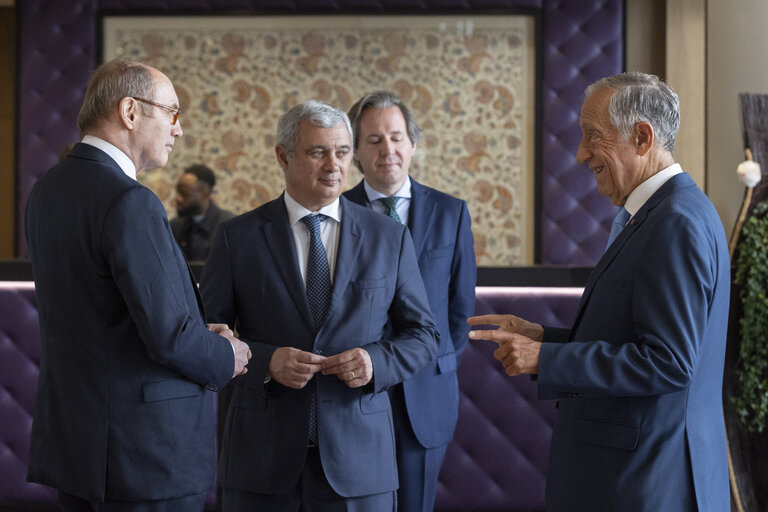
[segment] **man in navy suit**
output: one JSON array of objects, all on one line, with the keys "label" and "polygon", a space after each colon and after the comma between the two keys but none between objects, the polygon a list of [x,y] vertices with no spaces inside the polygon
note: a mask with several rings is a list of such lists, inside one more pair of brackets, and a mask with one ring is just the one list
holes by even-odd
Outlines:
[{"label": "man in navy suit", "polygon": [[387,390],[417,372],[437,355],[437,334],[407,228],[341,197],[352,155],[352,129],[345,113],[324,103],[309,100],[284,113],[278,124],[276,155],[286,179],[286,190],[279,198],[221,225],[201,276],[201,293],[215,321],[231,323],[254,353],[247,375],[236,378],[224,428],[219,471],[224,511],[393,511],[398,480],[392,415]]},{"label": "man in navy suit", "polygon": [[399,476],[398,505],[400,510],[432,512],[434,505],[438,477],[448,444],[452,439],[458,417],[459,398],[457,368],[468,339],[466,318],[474,313],[476,273],[473,239],[466,202],[420,184],[409,176],[410,161],[423,132],[400,98],[388,91],[377,91],[362,97],[349,111],[354,133],[355,162],[363,173],[365,179],[343,195],[352,201],[392,217],[409,228],[415,247],[420,270],[440,336],[438,357],[414,376],[390,390],[397,439]]},{"label": "man in navy suit", "polygon": [[245,372],[249,348],[223,326],[207,327],[198,290],[169,226],[163,206],[153,192],[135,181],[137,171],[165,166],[176,139],[182,135],[177,96],[169,79],[158,70],[137,62],[118,60],[99,66],[90,81],[78,119],[82,139],[66,157],[37,181],[27,202],[26,229],[38,300],[42,352],[28,478],[58,489],[62,507],[68,511],[203,511],[205,492],[213,480],[215,464],[215,427],[211,390],[218,390],[235,375]]},{"label": "man in navy suit", "polygon": [[685,511],[720,512],[730,510],[725,432],[721,395],[730,289],[729,257],[723,227],[715,208],[686,172],[673,160],[674,139],[679,125],[679,100],[674,91],[652,74],[628,73],[602,79],[587,88],[579,122],[583,133],[577,154],[578,161],[588,165],[597,180],[599,192],[621,207],[615,237],[588,279],[574,325],[570,330],[544,327],[510,315],[472,317],[468,323],[499,325],[496,331],[471,331],[471,339],[491,339],[500,344],[495,354],[510,375],[536,374],[540,399],[559,399],[547,478],[547,511]]}]

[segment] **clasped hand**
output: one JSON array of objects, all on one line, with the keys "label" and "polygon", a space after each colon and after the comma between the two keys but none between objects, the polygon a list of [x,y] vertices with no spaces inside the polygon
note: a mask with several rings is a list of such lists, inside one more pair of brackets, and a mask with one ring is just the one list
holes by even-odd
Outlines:
[{"label": "clasped hand", "polygon": [[321,371],[323,375],[335,375],[349,387],[354,388],[366,385],[373,377],[373,369],[371,359],[367,351],[361,348],[355,348],[328,357],[290,347],[279,347],[273,354],[269,364],[269,376],[284,386],[296,389],[302,389],[316,373]]},{"label": "clasped hand", "polygon": [[225,324],[208,324],[208,329],[213,332],[227,339],[234,349],[234,358],[235,356],[233,377],[247,373],[247,365],[252,355],[248,345],[235,337],[233,331]]},{"label": "clasped hand", "polygon": [[495,341],[499,346],[494,352],[494,358],[501,362],[507,374],[511,376],[523,374],[538,374],[538,363],[543,337],[543,327],[513,315],[483,315],[468,318],[467,323],[472,326],[483,325],[493,325],[498,327],[494,330],[472,330],[469,334],[470,339],[477,340]]}]

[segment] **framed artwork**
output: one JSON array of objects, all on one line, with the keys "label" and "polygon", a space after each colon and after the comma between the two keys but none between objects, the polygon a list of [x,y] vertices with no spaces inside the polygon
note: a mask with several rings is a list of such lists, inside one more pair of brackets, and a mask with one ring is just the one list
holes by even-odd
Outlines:
[{"label": "framed artwork", "polygon": [[[241,214],[278,196],[284,190],[284,179],[274,154],[276,122],[286,110],[306,99],[322,100],[346,111],[364,94],[382,88],[397,93],[411,109],[425,134],[412,161],[410,173],[417,181],[468,201],[479,267],[506,267],[530,265],[534,262],[536,216],[538,209],[536,178],[539,165],[536,122],[536,18],[530,15],[248,15],[186,16],[167,15],[147,16],[103,15],[101,23],[103,61],[120,56],[140,58],[166,73],[174,84],[182,105],[182,132],[166,168],[145,173],[141,180],[161,198],[171,218],[176,215],[172,204],[175,184],[184,168],[197,162],[210,166],[217,175],[216,200],[222,207]],[[346,178],[349,189],[363,177],[353,165]]]}]

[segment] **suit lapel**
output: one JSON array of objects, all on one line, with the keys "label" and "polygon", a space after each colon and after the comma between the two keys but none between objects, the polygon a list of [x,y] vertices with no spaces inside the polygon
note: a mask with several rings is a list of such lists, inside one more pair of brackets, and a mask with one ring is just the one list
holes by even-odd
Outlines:
[{"label": "suit lapel", "polygon": [[272,202],[269,208],[265,208],[264,215],[266,221],[262,226],[262,231],[276,268],[284,283],[287,291],[304,321],[310,330],[314,331],[314,324],[306,295],[305,287],[300,274],[292,230],[290,226],[284,201],[282,197]]},{"label": "suit lapel", "polygon": [[419,259],[423,250],[428,233],[433,223],[436,212],[436,202],[428,200],[426,188],[411,178],[411,201],[409,211],[409,218],[408,225],[414,244],[417,259]]},{"label": "suit lapel", "polygon": [[657,190],[631,219],[629,223],[608,248],[598,262],[588,278],[577,312],[576,319],[571,330],[571,337],[580,321],[587,303],[596,284],[602,275],[613,262],[625,244],[644,223],[654,208],[671,194],[682,188],[696,185],[687,173],[682,173],[672,177]]},{"label": "suit lapel", "polygon": [[349,200],[365,207],[371,208],[371,205],[364,188],[364,182],[362,179],[357,185],[344,194]]},{"label": "suit lapel", "polygon": [[345,197],[340,197],[341,217],[340,229],[330,307],[323,327],[329,324],[335,313],[341,309],[345,291],[349,284],[353,268],[357,267],[357,259],[362,243],[362,227],[359,220],[350,206],[350,202]]}]

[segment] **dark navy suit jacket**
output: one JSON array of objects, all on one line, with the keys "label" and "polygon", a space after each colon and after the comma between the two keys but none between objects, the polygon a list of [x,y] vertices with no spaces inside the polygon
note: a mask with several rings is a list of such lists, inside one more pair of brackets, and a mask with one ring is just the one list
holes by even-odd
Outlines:
[{"label": "dark navy suit jacket", "polygon": [[207,330],[197,289],[185,261],[171,233],[164,208],[155,194],[124,174],[115,161],[94,146],[77,144],[65,159],[36,182],[27,203],[26,230],[35,281],[39,312],[42,355],[33,427],[28,479],[89,500],[147,501],[164,499],[204,492],[213,480],[215,465],[215,424],[211,391],[227,384],[235,366],[230,343]]},{"label": "dark navy suit jacket", "polygon": [[560,398],[551,447],[546,496],[548,511],[681,511],[722,512],[730,509],[728,470],[722,400],[722,383],[730,287],[729,256],[723,227],[715,208],[687,173],[673,176],[647,201],[604,254],[589,277],[572,330],[546,329],[540,357],[538,380],[539,398]]},{"label": "dark navy suit jacket", "polygon": [[[459,394],[457,376],[457,368],[462,354],[467,345],[469,327],[465,320],[474,314],[476,275],[474,247],[470,218],[466,202],[423,185],[411,179],[411,197],[408,226],[414,243],[420,271],[440,337],[438,357],[402,384],[408,416],[416,438],[427,449],[447,444],[452,438],[458,418]],[[370,207],[362,180],[358,185],[343,195],[358,204]]]},{"label": "dark navy suit jacket", "polygon": [[[392,414],[387,389],[413,375],[437,355],[437,335],[407,229],[377,213],[340,198],[341,222],[330,309],[320,330],[315,333],[283,196],[221,225],[201,276],[201,291],[212,320],[235,326],[240,337],[248,342],[253,354],[247,374],[236,378],[224,428],[218,480],[226,488],[266,494],[284,493],[298,481],[306,460],[311,393],[317,392],[319,453],[327,480],[338,494],[347,497],[394,491],[398,486]],[[334,375],[316,374],[304,389],[294,390],[273,381],[264,383],[272,353],[282,345],[330,356],[360,346],[370,354],[374,370],[373,385],[351,389]]]}]

